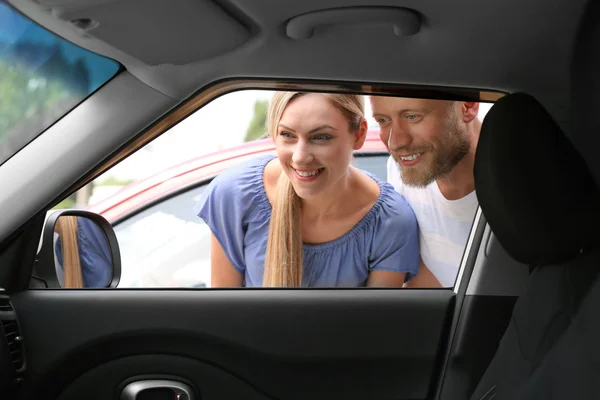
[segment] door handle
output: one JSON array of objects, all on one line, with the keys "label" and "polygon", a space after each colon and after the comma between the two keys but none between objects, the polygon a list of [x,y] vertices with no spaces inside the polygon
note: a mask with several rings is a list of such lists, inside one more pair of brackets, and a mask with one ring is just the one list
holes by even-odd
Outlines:
[{"label": "door handle", "polygon": [[161,398],[157,396],[162,392],[169,400],[195,400],[193,391],[191,387],[184,383],[172,380],[155,379],[151,380],[143,380],[130,383],[122,389],[120,400],[139,400]]}]

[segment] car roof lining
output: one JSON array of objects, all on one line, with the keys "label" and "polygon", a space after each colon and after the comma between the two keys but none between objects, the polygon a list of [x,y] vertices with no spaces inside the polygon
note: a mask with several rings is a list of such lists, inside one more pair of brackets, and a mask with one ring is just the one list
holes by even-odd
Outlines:
[{"label": "car roof lining", "polygon": [[[250,2],[242,0],[195,1],[177,0],[160,30],[160,40],[154,35],[139,35],[135,32],[111,39],[115,46],[83,34],[72,25],[57,18],[62,9],[76,9],[73,15],[84,16],[101,7],[105,26],[121,21],[123,7],[127,6],[130,26],[144,26],[144,20],[160,21],[167,0],[144,1],[141,8],[138,0],[9,0],[12,4],[36,21],[76,44],[118,60],[136,77],[154,89],[177,100],[183,100],[212,82],[234,78],[263,78],[341,80],[350,82],[405,83],[446,87],[490,89],[507,92],[524,91],[537,97],[562,124],[568,119],[569,62],[577,25],[585,5],[585,0],[548,0],[542,5],[537,1],[509,0],[492,4],[473,0],[458,0],[453,2],[380,0],[371,4],[364,0],[310,0],[282,5],[278,0],[259,0]],[[368,6],[401,6],[416,10],[423,15],[424,22],[419,33],[408,37],[396,37],[387,26],[379,24],[326,30],[306,40],[293,40],[285,35],[285,24],[290,18],[310,12],[348,6]],[[223,51],[215,55],[197,50],[215,41],[214,35],[206,42],[193,37],[182,40],[182,30],[172,29],[172,21],[199,21],[215,32],[223,27],[221,18],[213,18],[206,21],[200,10],[209,4],[218,5],[220,11],[245,28],[249,35],[232,46],[231,38],[221,38]],[[152,49],[163,63],[153,66],[125,50],[135,43],[142,48]]]}]

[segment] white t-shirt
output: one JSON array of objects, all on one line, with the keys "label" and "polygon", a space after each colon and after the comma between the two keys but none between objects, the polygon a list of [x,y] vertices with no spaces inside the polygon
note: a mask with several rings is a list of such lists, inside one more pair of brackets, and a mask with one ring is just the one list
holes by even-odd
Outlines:
[{"label": "white t-shirt", "polygon": [[419,227],[421,256],[424,263],[444,287],[453,287],[478,205],[475,190],[459,200],[448,200],[442,195],[436,182],[434,182],[425,188],[417,188],[404,185],[401,179],[401,174],[398,166],[391,156],[387,163],[387,180],[399,193],[403,195],[415,213]]}]

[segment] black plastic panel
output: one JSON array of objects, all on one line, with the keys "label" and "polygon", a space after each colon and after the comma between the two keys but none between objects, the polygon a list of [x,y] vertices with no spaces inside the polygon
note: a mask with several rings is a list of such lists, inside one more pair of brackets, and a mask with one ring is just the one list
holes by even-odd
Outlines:
[{"label": "black plastic panel", "polygon": [[500,341],[509,323],[517,297],[513,296],[465,296],[458,328],[459,335],[455,340],[451,350],[451,357],[445,375],[440,400],[469,399],[496,352]]},{"label": "black plastic panel", "polygon": [[[57,400],[103,400],[120,398],[124,384],[128,378],[133,377],[133,381],[162,378],[186,383],[190,382],[197,399],[229,399],[270,400],[267,396],[259,392],[246,382],[239,378],[209,364],[187,357],[156,354],[127,357],[103,364],[85,373],[60,394]],[[138,372],[137,376],[131,374],[131,370]],[[102,384],[97,384],[100,377]],[[90,388],[95,388],[91,393]]]},{"label": "black plastic panel", "polygon": [[[200,387],[208,378],[215,386],[210,397],[205,392],[201,399],[220,398],[218,386],[225,390],[240,390],[237,398],[314,399],[423,399],[428,396],[439,357],[438,351],[446,341],[446,333],[454,303],[454,292],[447,290],[286,290],[189,291],[97,290],[41,290],[24,292],[13,296],[13,302],[19,314],[28,350],[28,376],[22,399],[53,399],[63,391],[64,399],[73,398],[70,393],[104,393],[107,382],[114,386],[118,380],[140,374],[172,374],[179,370]],[[125,360],[147,355],[171,355],[171,361],[138,363],[135,368]],[[197,366],[198,375],[189,369],[192,364]],[[241,390],[255,393],[245,398]]]},{"label": "black plastic panel", "polygon": [[0,322],[0,393],[7,393],[11,388],[12,384],[12,380],[15,374],[13,364],[12,366],[11,358],[9,350],[5,336],[2,322]]}]

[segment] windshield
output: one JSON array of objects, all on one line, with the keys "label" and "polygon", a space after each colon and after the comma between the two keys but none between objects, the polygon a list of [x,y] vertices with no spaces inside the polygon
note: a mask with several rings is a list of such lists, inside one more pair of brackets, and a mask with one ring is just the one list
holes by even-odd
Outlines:
[{"label": "windshield", "polygon": [[83,49],[59,37],[28,19],[10,6],[4,0],[0,0],[0,164],[3,163],[80,102],[113,77],[120,70],[120,65],[116,62]]}]

